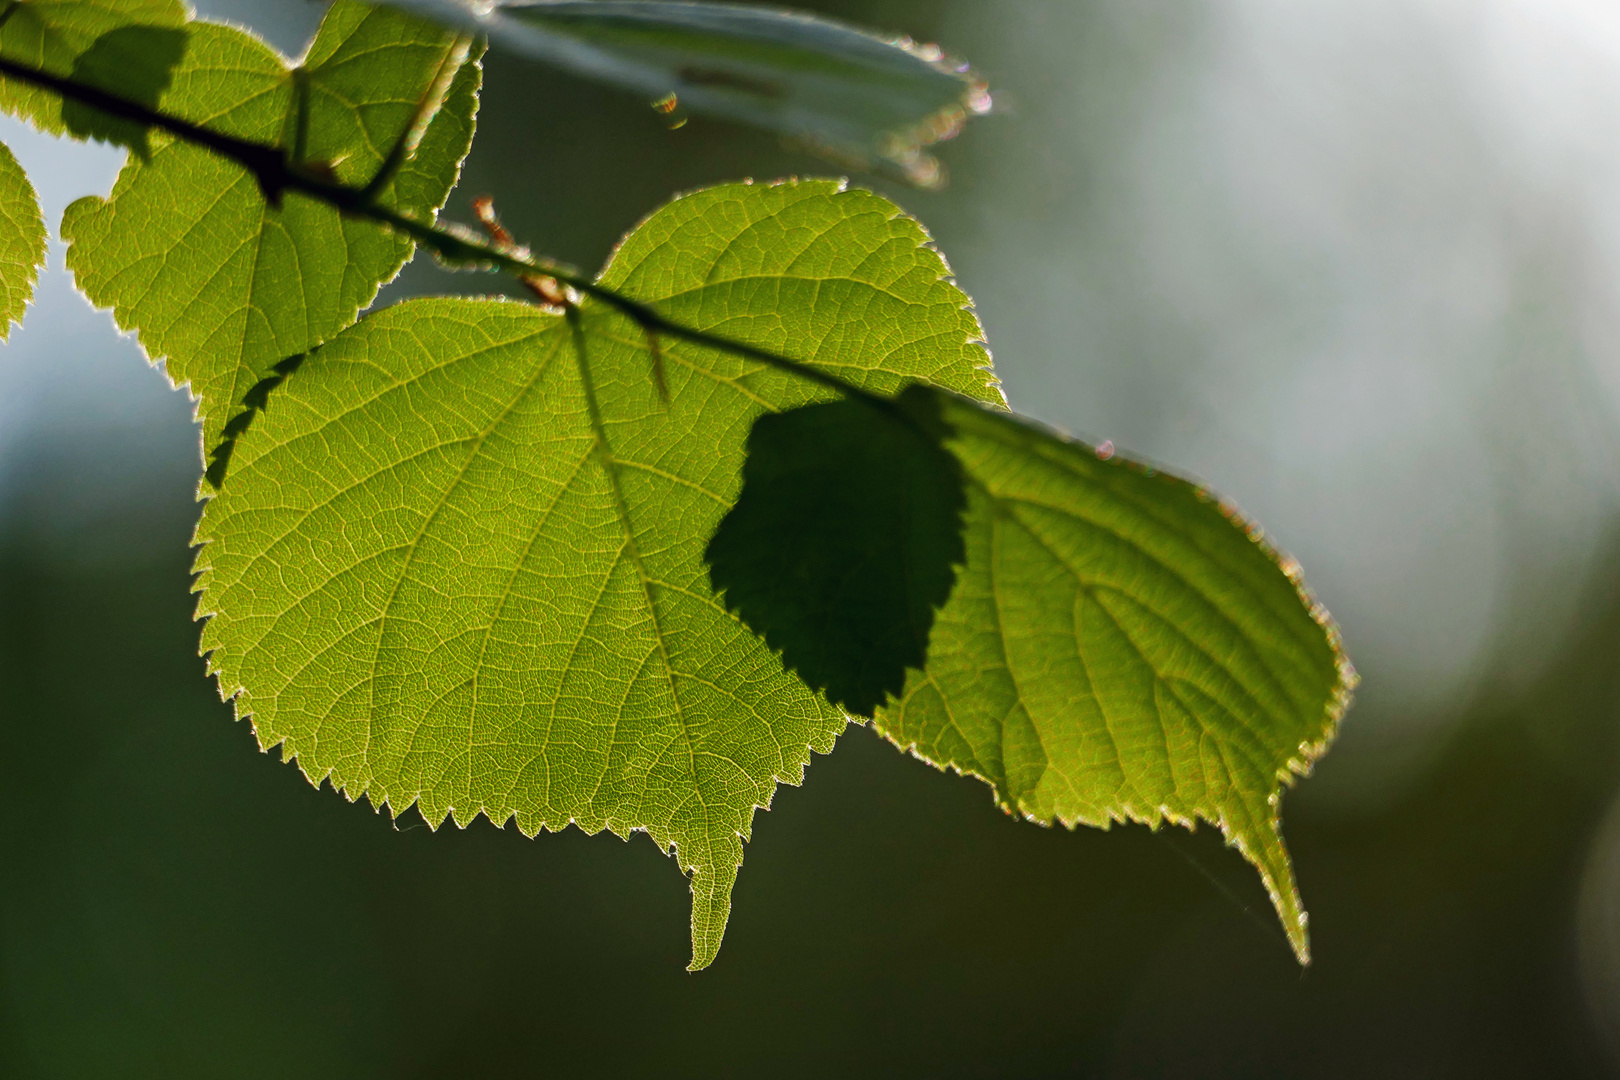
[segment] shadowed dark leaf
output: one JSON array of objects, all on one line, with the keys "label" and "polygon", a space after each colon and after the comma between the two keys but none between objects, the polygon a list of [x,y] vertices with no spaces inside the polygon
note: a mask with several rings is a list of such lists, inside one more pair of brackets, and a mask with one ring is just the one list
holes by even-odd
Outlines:
[{"label": "shadowed dark leaf", "polygon": [[[187,6],[179,0],[30,0],[0,4],[0,55],[63,76],[78,76],[80,62],[92,49],[120,28],[166,28],[178,31],[188,23]],[[69,104],[50,90],[8,78],[0,78],[0,109],[48,133],[87,136],[67,123]],[[139,74],[131,73],[131,90],[137,94],[148,89]],[[103,48],[102,65],[116,49],[121,39],[112,39]],[[109,86],[96,81],[101,88],[126,93],[121,81]],[[116,77],[120,76],[117,63],[99,69]],[[158,66],[137,56],[133,62],[150,67]],[[90,132],[88,137],[105,138],[101,132]]]},{"label": "shadowed dark leaf", "polygon": [[941,443],[946,434],[936,396],[912,387],[888,408],[857,399],[829,402],[759,417],[749,436],[741,496],[719,526],[706,551],[712,585],[732,611],[782,655],[784,664],[846,711],[867,717],[905,686],[906,668],[923,668],[935,609],[947,601],[965,550],[961,534],[965,498],[960,464]]},{"label": "shadowed dark leaf", "polygon": [[[124,26],[102,35],[76,61],[71,75],[75,81],[117,94],[123,98],[155,109],[172,82],[173,72],[185,53],[188,33],[180,28],[152,26]],[[62,105],[62,121],[71,135],[128,146],[144,161],[151,159],[147,128],[139,123],[111,116],[89,105],[68,101]]]}]

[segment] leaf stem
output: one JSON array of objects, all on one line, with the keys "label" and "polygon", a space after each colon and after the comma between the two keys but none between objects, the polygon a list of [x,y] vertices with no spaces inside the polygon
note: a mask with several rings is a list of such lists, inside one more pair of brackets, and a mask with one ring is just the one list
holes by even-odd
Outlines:
[{"label": "leaf stem", "polygon": [[[521,279],[538,274],[548,276],[598,300],[634,322],[645,334],[668,336],[759,362],[888,411],[895,409],[891,400],[807,363],[764,348],[691,327],[668,318],[648,304],[601,285],[578,272],[534,256],[525,249],[508,250],[456,224],[426,222],[377,202],[377,196],[420,141],[420,133],[400,140],[376,176],[365,187],[346,185],[295,159],[290,159],[286,150],[225,134],[185,119],[10,58],[0,57],[0,75],[41,88],[123,119],[153,127],[233,161],[251,173],[269,205],[279,207],[286,192],[294,192],[325,203],[344,215],[376,222],[408,236],[451,263],[491,266]],[[429,89],[412,129],[424,128],[435,101],[442,102],[443,93]],[[470,39],[460,37],[451,52],[470,47]],[[456,65],[442,64],[439,80],[448,85],[443,73]]]}]

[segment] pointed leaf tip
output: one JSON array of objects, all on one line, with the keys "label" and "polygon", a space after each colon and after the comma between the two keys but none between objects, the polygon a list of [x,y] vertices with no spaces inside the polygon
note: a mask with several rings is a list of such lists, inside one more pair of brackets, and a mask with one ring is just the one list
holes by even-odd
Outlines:
[{"label": "pointed leaf tip", "polygon": [[1259,530],[1188,482],[948,395],[939,398],[967,479],[966,560],[950,599],[936,618],[925,671],[910,673],[902,699],[878,711],[877,728],[894,742],[930,762],[975,774],[990,783],[1005,806],[1035,821],[1104,826],[1116,821],[1214,823],[1260,873],[1300,962],[1309,960],[1305,915],[1279,825],[1280,792],[1331,741],[1354,679],[1330,620]]},{"label": "pointed leaf tip", "polygon": [[[643,830],[678,859],[692,886],[692,968],[704,968],[718,953],[755,808],[768,806],[778,783],[798,784],[813,751],[828,752],[847,722],[727,610],[710,589],[703,547],[737,497],[747,434],[758,416],[826,401],[825,390],[727,353],[661,338],[669,403],[661,401],[646,340],[633,324],[590,299],[580,305],[581,351],[562,317],[516,302],[444,298],[408,301],[370,315],[308,359],[236,438],[227,483],[208,504],[198,530],[199,614],[220,686],[261,740],[347,793],[403,807],[416,799],[428,820],[484,814],[533,834],[541,829]],[[688,325],[795,352],[881,394],[920,378],[995,400],[977,322],[917,223],[877,195],[817,182],[723,185],[674,200],[628,235],[600,280]]]}]

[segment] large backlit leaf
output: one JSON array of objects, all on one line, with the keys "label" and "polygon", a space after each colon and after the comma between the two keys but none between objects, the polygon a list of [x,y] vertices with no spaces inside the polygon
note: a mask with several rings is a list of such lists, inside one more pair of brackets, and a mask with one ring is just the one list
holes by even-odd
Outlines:
[{"label": "large backlit leaf", "polygon": [[[69,207],[62,226],[77,283],[95,303],[111,307],[121,327],[135,330],[149,357],[165,360],[170,377],[198,396],[206,446],[213,446],[245,395],[277,362],[306,351],[348,326],[413,252],[411,242],[377,226],[340,217],[334,210],[293,193],[278,207],[267,204],[252,174],[227,160],[161,133],[151,132],[149,159],[128,162],[108,199],[86,198]],[[305,160],[330,164],[342,179],[363,182],[373,175],[412,118],[444,62],[455,62],[455,40],[448,32],[398,12],[341,0],[329,10],[298,78],[270,48],[236,28],[190,23],[184,54],[159,102],[164,110],[232,135],[302,150]],[[429,216],[446,198],[471,140],[479,76],[476,62],[466,62],[412,160],[382,196],[384,202]],[[296,82],[307,87],[307,124],[301,124]]]},{"label": "large backlit leaf", "polygon": [[[812,749],[827,752],[846,721],[722,606],[710,590],[701,552],[737,492],[745,437],[760,414],[826,399],[826,391],[752,361],[667,339],[661,345],[670,398],[660,398],[647,341],[629,321],[587,301],[581,315],[582,354],[564,318],[533,306],[497,300],[411,300],[369,317],[307,359],[239,442],[230,477],[198,526],[200,609],[211,668],[266,747],[277,745],[311,777],[401,812],[415,803],[430,822],[515,819],[519,829],[645,830],[692,875],[693,968],[716,956],[755,808],[768,805],[777,783],[798,783]],[[626,238],[601,280],[687,324],[786,351],[880,392],[920,378],[987,400],[999,400],[973,315],[919,226],[881,198],[825,181],[713,188],[672,202]]]},{"label": "large backlit leaf", "polygon": [[24,310],[32,297],[39,269],[43,266],[46,252],[46,231],[37,196],[24,171],[8,147],[0,143],[0,341],[8,337],[12,323],[21,319]]},{"label": "large backlit leaf", "polygon": [[1355,680],[1334,628],[1300,583],[1298,565],[1278,556],[1253,525],[1191,483],[1059,437],[1011,416],[920,387],[910,393],[935,398],[967,478],[966,559],[952,596],[934,620],[926,671],[912,671],[900,699],[877,713],[878,730],[926,760],[986,779],[1003,807],[1038,822],[1107,827],[1114,821],[1215,823],[1260,872],[1300,959],[1308,959],[1306,918],[1280,831],[1280,791],[1326,750]]},{"label": "large backlit leaf", "polygon": [[527,57],[630,89],[662,102],[660,106],[710,113],[776,130],[862,166],[879,160],[894,164],[911,181],[928,187],[940,179],[938,164],[922,147],[954,134],[969,115],[988,110],[990,100],[983,83],[961,65],[944,59],[937,48],[879,36],[819,17],[765,7],[655,0],[550,0],[488,4],[473,0],[388,0],[399,5],[487,33],[493,43]]},{"label": "large backlit leaf", "polygon": [[1004,808],[1043,823],[1214,822],[1260,871],[1302,962],[1308,957],[1305,916],[1279,830],[1279,790],[1326,749],[1354,679],[1326,617],[1252,526],[1193,486],[931,388],[914,384],[892,403],[841,400],[760,418],[749,441],[744,489],[705,554],[728,604],[829,699],[876,718],[878,730],[926,760],[985,778]]}]

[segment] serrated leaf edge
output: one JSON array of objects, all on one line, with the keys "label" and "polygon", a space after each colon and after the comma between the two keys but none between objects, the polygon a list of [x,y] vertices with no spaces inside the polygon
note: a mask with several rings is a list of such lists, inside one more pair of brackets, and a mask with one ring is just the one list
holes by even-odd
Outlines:
[{"label": "serrated leaf edge", "polygon": [[[970,767],[935,760],[920,750],[915,740],[904,744],[875,723],[853,716],[852,722],[868,726],[897,749],[936,769],[983,781],[991,790],[992,801],[1007,815],[1048,828],[1055,821],[1071,831],[1082,825],[1107,831],[1115,824],[1142,824],[1154,831],[1165,822],[1196,832],[1199,819],[1219,828],[1227,845],[1236,849],[1258,871],[1301,965],[1309,965],[1308,919],[1281,829],[1281,795],[1311,773],[1336,738],[1340,724],[1351,704],[1360,677],[1346,652],[1340,627],[1305,580],[1301,563],[1279,546],[1261,526],[1232,500],[1216,494],[1206,484],[1148,460],[1101,448],[1056,427],[1018,415],[1018,421],[1064,444],[1089,451],[1109,465],[1187,485],[1201,502],[1213,504],[1231,526],[1244,534],[1289,580],[1303,606],[1322,631],[1333,655],[1337,676],[1319,721],[1320,736],[1298,744],[1296,752],[1274,771],[1267,823],[1276,839],[1289,890],[1288,896],[1262,859],[1223,812],[1213,819],[1203,814],[1183,815],[1162,804],[1149,813],[1126,801],[1099,821],[1084,815],[1043,817],[1007,800],[995,780]],[[971,473],[965,473],[968,484],[979,484]]]}]

